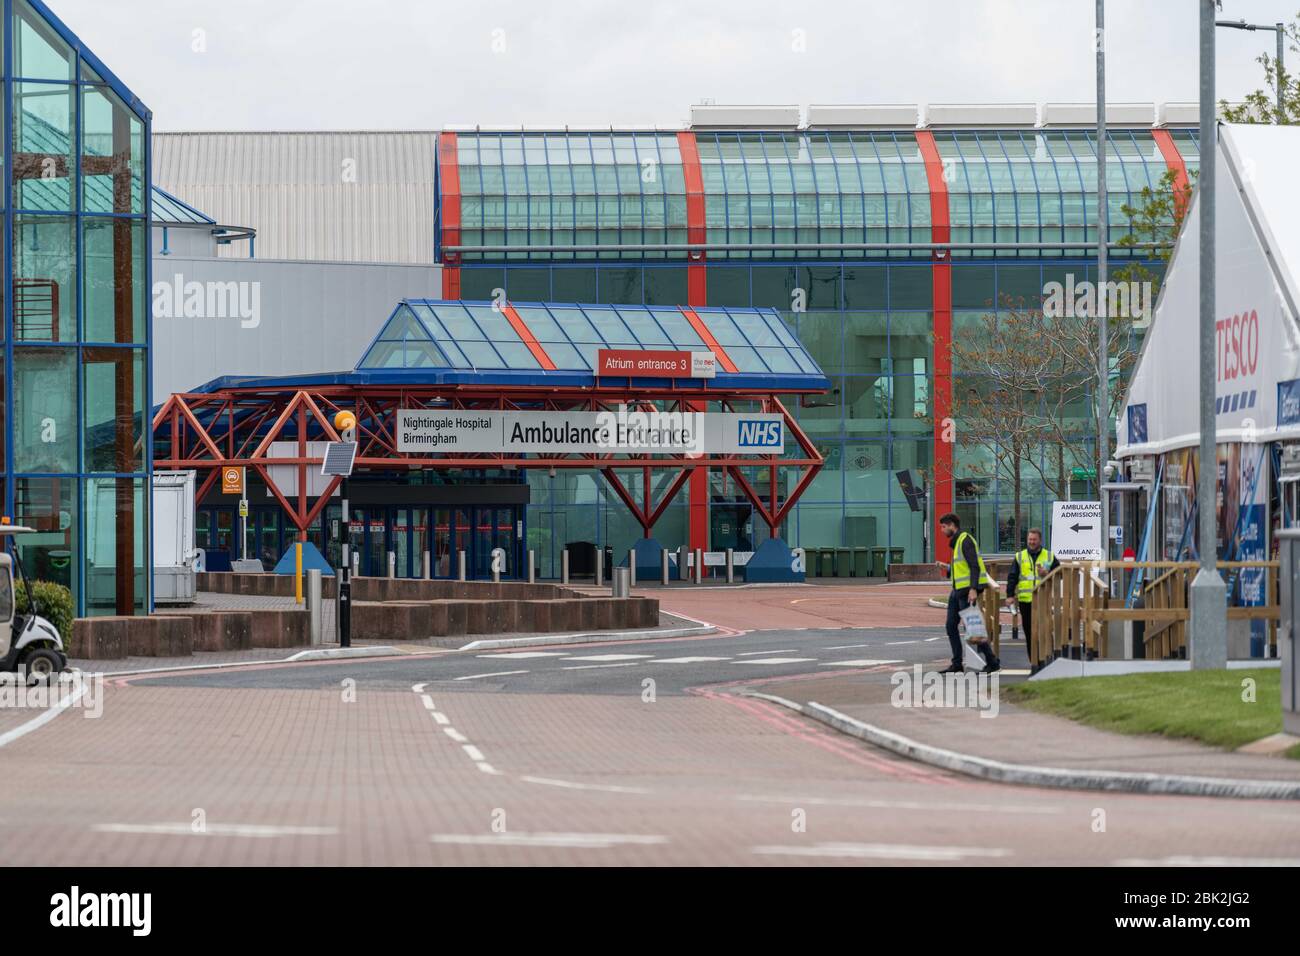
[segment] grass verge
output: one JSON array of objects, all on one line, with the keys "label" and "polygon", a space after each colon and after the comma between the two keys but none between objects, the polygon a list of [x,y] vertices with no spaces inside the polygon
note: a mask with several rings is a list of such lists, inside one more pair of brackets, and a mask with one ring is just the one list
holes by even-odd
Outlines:
[{"label": "grass verge", "polygon": [[[1128,734],[1151,734],[1190,739],[1225,749],[1236,748],[1282,730],[1280,706],[1280,672],[1276,669],[1147,673],[1024,682],[1001,689],[1010,701],[1032,710],[1068,718],[1105,730]],[[1300,760],[1300,746],[1291,748],[1285,756]]]}]

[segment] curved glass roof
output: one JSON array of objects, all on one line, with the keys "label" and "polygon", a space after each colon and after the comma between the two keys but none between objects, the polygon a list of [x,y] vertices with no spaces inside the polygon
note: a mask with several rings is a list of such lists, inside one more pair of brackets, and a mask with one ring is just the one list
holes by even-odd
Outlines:
[{"label": "curved glass roof", "polygon": [[[718,378],[755,375],[770,383],[774,378],[795,377],[803,388],[813,379],[825,384],[821,370],[775,310],[746,308],[679,308],[655,306],[519,303],[497,306],[490,302],[403,300],[356,366],[356,370],[532,372],[544,377],[567,373],[592,378],[599,349],[695,351],[715,351],[719,356]],[[702,330],[718,347],[707,344]],[[737,371],[723,371],[729,362]]]},{"label": "curved glass roof", "polygon": [[[686,189],[677,137],[672,133],[471,133],[457,133],[462,246],[519,246],[519,251],[461,254],[464,261],[622,259],[686,259],[685,250],[615,249],[687,243]],[[834,248],[837,243],[929,243],[930,205],[927,178],[915,131],[799,131],[695,131],[703,178],[709,258],[795,258],[797,250],[722,250],[723,244],[804,244],[797,258],[879,257],[886,252]],[[1083,129],[1012,129],[1004,130],[932,130],[948,183],[953,242],[1087,242],[1094,232],[1096,197],[1095,131]],[[1122,207],[1138,203],[1143,186],[1155,186],[1167,168],[1150,128],[1109,130],[1107,175],[1113,241],[1121,237]],[[1190,172],[1200,161],[1194,130],[1169,130]],[[544,251],[536,246],[604,246],[596,251]],[[930,256],[927,250],[890,250],[889,256]],[[1031,254],[1064,254],[1048,248]]]}]

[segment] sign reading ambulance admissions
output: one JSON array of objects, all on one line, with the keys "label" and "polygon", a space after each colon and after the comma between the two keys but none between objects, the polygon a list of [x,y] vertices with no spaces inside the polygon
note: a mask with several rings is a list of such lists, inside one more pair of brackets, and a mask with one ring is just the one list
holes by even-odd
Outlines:
[{"label": "sign reading ambulance admissions", "polygon": [[785,443],[783,416],[773,413],[645,412],[623,408],[610,412],[402,409],[397,412],[397,450],[402,453],[429,455],[474,453],[499,454],[781,454]]},{"label": "sign reading ambulance admissions", "polygon": [[684,377],[711,378],[716,376],[716,356],[711,352],[670,351],[666,350],[629,350],[599,349],[597,359],[596,376],[675,378]]},{"label": "sign reading ambulance admissions", "polygon": [[1099,560],[1104,557],[1101,529],[1101,501],[1054,501],[1052,509],[1051,538],[1047,546],[1060,561]]}]

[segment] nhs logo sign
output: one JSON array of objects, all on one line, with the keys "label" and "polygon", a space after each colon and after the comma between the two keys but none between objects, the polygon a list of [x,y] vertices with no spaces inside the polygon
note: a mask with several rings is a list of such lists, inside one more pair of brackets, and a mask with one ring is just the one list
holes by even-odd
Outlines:
[{"label": "nhs logo sign", "polygon": [[784,447],[783,423],[779,420],[750,419],[742,418],[737,422],[738,432],[738,446],[743,449],[759,448],[768,449],[780,449]]}]

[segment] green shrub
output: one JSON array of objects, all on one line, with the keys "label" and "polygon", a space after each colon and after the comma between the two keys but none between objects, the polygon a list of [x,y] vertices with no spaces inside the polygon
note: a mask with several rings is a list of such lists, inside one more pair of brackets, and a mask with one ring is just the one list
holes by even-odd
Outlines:
[{"label": "green shrub", "polygon": [[[39,607],[40,614],[50,622],[58,631],[66,647],[71,640],[74,612],[74,606],[70,588],[55,582],[38,580],[31,582],[32,591]],[[26,589],[16,580],[15,585],[17,613],[24,614],[28,612],[27,594]]]}]

